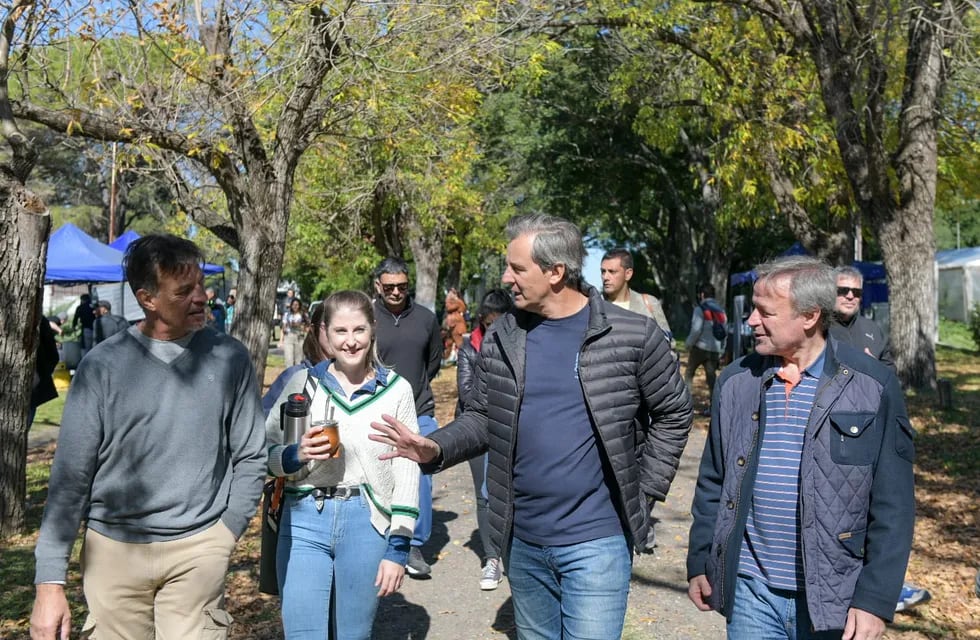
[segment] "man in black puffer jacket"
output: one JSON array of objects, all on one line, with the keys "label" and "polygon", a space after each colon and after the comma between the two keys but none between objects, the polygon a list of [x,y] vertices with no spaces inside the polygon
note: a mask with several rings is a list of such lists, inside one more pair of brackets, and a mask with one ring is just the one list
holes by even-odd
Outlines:
[{"label": "man in black puffer jacket", "polygon": [[[665,498],[686,443],[691,422],[691,400],[665,336],[653,320],[604,302],[600,293],[582,281],[581,270],[585,252],[578,227],[562,219],[541,215],[515,217],[508,224],[507,269],[502,280],[513,292],[517,309],[494,323],[484,340],[474,385],[463,414],[451,424],[423,439],[393,420],[375,426],[379,433],[371,438],[395,447],[391,457],[399,455],[421,462],[424,472],[435,472],[489,450],[488,478],[491,542],[499,549],[510,583],[519,638],[620,638],[624,621],[633,549],[646,543],[650,506]],[[635,419],[644,412],[649,420]]]}]

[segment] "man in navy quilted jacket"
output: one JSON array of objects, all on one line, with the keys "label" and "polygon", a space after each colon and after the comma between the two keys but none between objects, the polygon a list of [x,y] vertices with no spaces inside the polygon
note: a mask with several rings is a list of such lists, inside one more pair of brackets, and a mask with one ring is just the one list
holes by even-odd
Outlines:
[{"label": "man in navy quilted jacket", "polygon": [[837,292],[832,268],[813,258],[795,255],[756,267],[759,277],[753,289],[754,310],[748,321],[754,332],[755,352],[726,367],[719,380],[713,397],[711,422],[694,499],[688,558],[689,596],[699,609],[720,611],[728,620],[728,638],[751,640],[785,638],[789,640],[878,640],[893,615],[911,548],[915,505],[913,491],[913,434],[899,383],[891,368],[828,336]]}]

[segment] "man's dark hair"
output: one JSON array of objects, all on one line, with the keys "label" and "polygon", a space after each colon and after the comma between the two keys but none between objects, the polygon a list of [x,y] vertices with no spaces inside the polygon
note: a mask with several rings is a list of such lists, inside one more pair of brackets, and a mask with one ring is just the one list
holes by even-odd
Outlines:
[{"label": "man's dark hair", "polygon": [[501,315],[513,309],[514,305],[513,300],[510,293],[504,289],[500,288],[496,288],[488,291],[484,294],[479,307],[477,315],[481,319],[494,314]]},{"label": "man's dark hair", "polygon": [[150,234],[137,239],[127,247],[123,262],[124,272],[134,294],[140,289],[144,289],[152,294],[157,294],[160,275],[173,275],[190,266],[200,266],[203,262],[203,253],[192,241],[169,234]]},{"label": "man's dark hair", "polygon": [[716,294],[716,289],[712,284],[708,283],[702,283],[699,288],[699,294],[703,295],[709,298],[714,298]]},{"label": "man's dark hair", "polygon": [[409,270],[407,263],[400,258],[391,256],[381,261],[374,271],[373,276],[376,281],[384,274],[405,274],[408,278]]},{"label": "man's dark hair", "polygon": [[608,251],[602,256],[601,261],[604,261],[614,259],[619,259],[623,268],[626,269],[633,269],[633,261],[632,254],[626,248],[618,247]]}]

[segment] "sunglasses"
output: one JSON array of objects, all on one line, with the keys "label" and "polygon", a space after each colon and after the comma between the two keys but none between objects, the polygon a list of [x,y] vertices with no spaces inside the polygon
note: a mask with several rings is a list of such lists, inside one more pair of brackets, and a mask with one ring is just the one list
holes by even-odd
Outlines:
[{"label": "sunglasses", "polygon": [[405,293],[409,290],[409,285],[406,281],[402,283],[388,284],[382,284],[382,289],[385,294],[393,293],[397,289],[401,293]]},{"label": "sunglasses", "polygon": [[846,297],[849,291],[855,298],[861,298],[862,294],[862,288],[854,287],[837,287],[837,296]]}]

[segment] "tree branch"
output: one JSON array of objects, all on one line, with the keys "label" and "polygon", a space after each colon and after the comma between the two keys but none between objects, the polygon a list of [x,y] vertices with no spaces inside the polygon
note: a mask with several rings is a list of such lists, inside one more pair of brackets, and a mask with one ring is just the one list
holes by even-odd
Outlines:
[{"label": "tree branch", "polygon": [[16,122],[9,97],[8,83],[10,70],[9,66],[10,50],[17,22],[26,12],[34,8],[34,0],[17,0],[5,16],[0,35],[0,131],[11,147],[13,156],[10,168],[13,175],[22,183],[26,181],[34,167],[38,154],[32,142],[20,130]]}]

